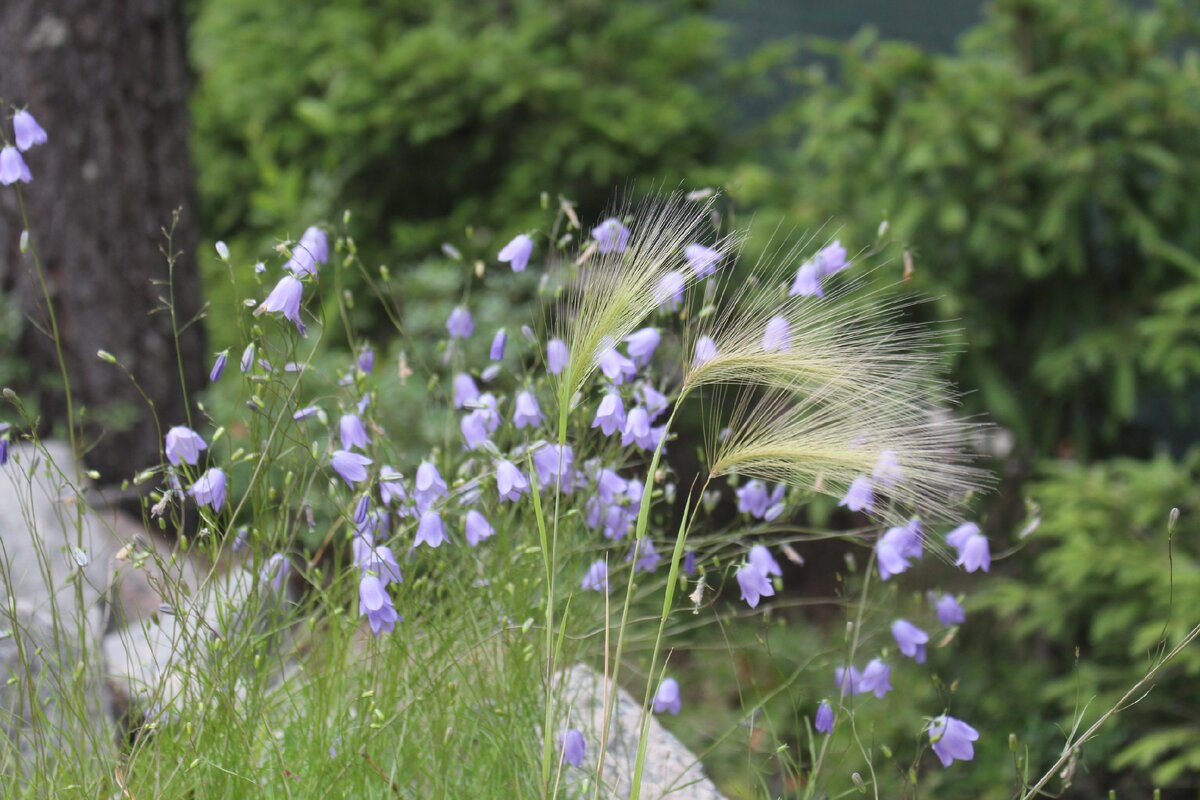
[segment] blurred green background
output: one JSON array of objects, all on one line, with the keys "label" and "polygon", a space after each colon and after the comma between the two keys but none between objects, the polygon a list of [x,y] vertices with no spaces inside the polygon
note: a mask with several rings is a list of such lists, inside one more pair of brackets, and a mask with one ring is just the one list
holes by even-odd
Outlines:
[{"label": "blurred green background", "polygon": [[[1200,504],[1197,407],[1200,360],[1200,16],[1195,2],[1121,3],[1114,0],[997,0],[991,3],[564,0],[328,0],[193,0],[193,143],[207,237],[229,241],[236,258],[264,258],[272,244],[320,220],[336,228],[346,208],[364,264],[389,266],[394,301],[415,341],[438,329],[475,259],[489,262],[511,235],[545,223],[542,197],[574,199],[584,220],[595,219],[616,194],[679,186],[719,188],[723,213],[736,222],[755,221],[751,253],[774,231],[837,233],[852,253],[874,244],[881,221],[890,227],[880,273],[897,283],[909,258],[913,278],[896,290],[936,298],[918,313],[953,322],[960,344],[952,366],[966,413],[982,414],[1006,432],[990,444],[1001,488],[978,509],[999,560],[988,579],[971,581],[967,624],[952,647],[933,655],[930,674],[957,681],[955,712],[984,731],[975,763],[923,782],[939,797],[1010,797],[1015,783],[1009,733],[1041,768],[1053,761],[1078,712],[1089,721],[1147,669],[1163,634],[1175,641],[1195,623],[1200,591],[1195,515]],[[1200,791],[1200,650],[1170,668],[1153,694],[1118,717],[1079,759],[1068,796],[1146,797],[1154,786],[1183,797]],[[843,619],[802,607],[745,622],[718,642],[698,633],[681,663],[689,709],[672,728],[699,752],[709,750],[704,720],[736,719],[748,697],[767,694],[808,657],[841,641]],[[711,751],[708,768],[730,796],[795,796],[776,742],[803,748],[803,726],[786,694],[766,745],[749,735]],[[903,680],[868,724],[872,742],[912,752],[912,724],[946,691],[928,678]],[[215,258],[206,258],[213,349],[234,343],[233,307],[254,284],[235,285]],[[819,553],[790,579],[792,600],[842,586],[841,551]],[[880,614],[920,601],[916,589],[952,579],[951,569],[929,563],[917,577],[887,585]],[[534,294],[533,281],[516,280],[480,304],[482,325]],[[1181,508],[1170,575],[1166,523],[1170,507]],[[847,786],[859,754],[842,747],[837,764]],[[361,329],[382,336],[386,322],[357,307]],[[380,340],[389,360],[403,345]]]}]

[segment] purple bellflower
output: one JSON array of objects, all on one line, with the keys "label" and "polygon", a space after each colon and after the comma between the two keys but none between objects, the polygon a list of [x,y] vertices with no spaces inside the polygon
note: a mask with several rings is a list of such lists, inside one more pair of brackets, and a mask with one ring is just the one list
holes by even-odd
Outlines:
[{"label": "purple bellflower", "polygon": [[819,267],[811,260],[801,265],[797,271],[793,284],[789,292],[789,296],[824,297],[824,293],[821,281],[821,275]]},{"label": "purple bellflower", "polygon": [[892,688],[890,681],[890,667],[880,659],[876,658],[871,660],[863,670],[858,681],[856,693],[873,692],[877,698],[883,698]]},{"label": "purple bellflower", "polygon": [[630,357],[636,365],[643,366],[650,361],[661,340],[661,335],[658,330],[652,327],[647,327],[634,332],[626,337],[627,349]]},{"label": "purple bellflower", "polygon": [[227,350],[218,354],[210,373],[210,382],[215,382],[220,379],[224,371],[227,362],[228,354]]},{"label": "purple bellflower", "polygon": [[774,316],[767,322],[762,341],[762,347],[765,352],[786,352],[791,350],[792,346],[790,322],[784,317],[780,316]]},{"label": "purple bellflower", "polygon": [[625,252],[630,235],[629,229],[616,218],[612,217],[603,221],[591,231],[591,236],[596,242],[600,253],[604,254],[612,252]]},{"label": "purple bellflower", "polygon": [[686,280],[683,275],[675,270],[663,275],[655,289],[654,299],[657,305],[667,311],[673,311],[679,308],[683,301]]},{"label": "purple bellflower", "polygon": [[480,392],[470,375],[463,373],[457,373],[453,379],[453,402],[455,408],[463,408],[466,404],[471,403],[478,399]]},{"label": "purple bellflower", "polygon": [[165,453],[170,463],[175,466],[179,466],[183,461],[190,465],[197,465],[200,455],[200,451],[207,449],[207,445],[201,436],[191,429],[184,426],[177,426],[170,428],[165,438]]},{"label": "purple bellflower", "polygon": [[601,559],[593,562],[589,567],[581,583],[581,589],[586,590],[604,592],[608,590],[608,574],[607,565],[605,561]]},{"label": "purple bellflower", "polygon": [[462,306],[458,306],[453,309],[448,318],[446,324],[447,330],[452,338],[458,338],[465,339],[470,337],[474,330],[473,318],[468,310]]},{"label": "purple bellflower", "polygon": [[626,422],[626,416],[623,402],[619,394],[614,390],[610,390],[601,401],[591,426],[593,428],[599,427],[606,437],[624,429]]},{"label": "purple bellflower", "polygon": [[529,486],[527,478],[512,462],[506,459],[498,459],[495,464],[497,489],[500,499],[515,502],[524,494],[528,492]]},{"label": "purple bellflower", "polygon": [[765,576],[782,576],[782,569],[778,563],[771,554],[769,549],[763,545],[755,545],[750,550],[747,557],[749,564],[757,569]]},{"label": "purple bellflower", "polygon": [[722,257],[721,253],[713,249],[697,243],[693,243],[684,248],[684,257],[687,264],[693,271],[699,280],[715,273]]},{"label": "purple bellflower", "polygon": [[928,634],[916,626],[904,619],[898,619],[891,625],[891,632],[902,654],[913,659],[919,664],[923,664],[926,659],[926,645],[929,640]]},{"label": "purple bellflower", "polygon": [[696,342],[694,352],[693,366],[698,367],[718,356],[718,351],[715,341],[710,337],[702,334]]},{"label": "purple bellflower", "polygon": [[944,767],[949,767],[955,760],[966,761],[974,760],[974,742],[979,739],[979,732],[968,724],[960,720],[946,715],[942,715],[932,720],[929,726],[929,735],[932,748]]},{"label": "purple bellflower", "polygon": [[741,598],[752,608],[756,608],[760,601],[761,597],[775,595],[775,589],[768,577],[754,565],[750,563],[746,563],[737,570],[736,577],[741,593]]},{"label": "purple bellflower", "polygon": [[375,352],[369,345],[365,345],[357,356],[356,363],[358,367],[363,373],[368,374],[373,372],[375,361]]},{"label": "purple bellflower", "polygon": [[835,717],[832,709],[828,701],[823,700],[819,706],[815,716],[814,725],[815,729],[820,733],[828,735],[832,733]]},{"label": "purple bellflower", "polygon": [[514,427],[519,430],[528,427],[537,427],[543,422],[543,416],[536,395],[526,390],[519,393],[516,398],[513,419]]},{"label": "purple bellflower", "polygon": [[680,688],[676,679],[668,677],[663,679],[653,700],[653,713],[660,714],[666,712],[676,715],[680,714],[681,706]]},{"label": "purple bellflower", "polygon": [[641,540],[640,546],[635,540],[626,558],[627,561],[631,561],[636,551],[637,557],[634,567],[634,573],[641,572],[653,573],[661,560],[661,556],[657,552],[652,542],[648,537]]},{"label": "purple bellflower", "polygon": [[300,317],[300,308],[303,292],[303,285],[294,275],[284,275],[259,307],[258,312],[282,313],[283,317],[294,323],[297,329],[303,336],[306,332],[306,328]]},{"label": "purple bellflower", "polygon": [[484,515],[479,511],[472,509],[467,512],[464,523],[465,537],[468,544],[473,547],[477,546],[479,542],[494,535],[494,530]]},{"label": "purple bellflower", "polygon": [[618,352],[611,342],[603,343],[598,352],[597,363],[602,373],[615,384],[619,385],[634,377],[637,372],[637,367],[632,360]]},{"label": "purple bellflower", "polygon": [[373,633],[376,637],[382,633],[391,633],[394,629],[396,622],[399,618],[392,601],[379,577],[364,572],[360,581],[360,599],[359,610],[360,616],[366,616]]},{"label": "purple bellflower", "polygon": [[352,488],[355,483],[367,480],[368,476],[367,467],[374,462],[365,456],[345,450],[337,450],[331,456],[331,468]]},{"label": "purple bellflower", "polygon": [[943,625],[947,627],[964,623],[966,618],[965,611],[954,596],[949,594],[944,594],[936,601],[936,613],[939,621]]},{"label": "purple bellflower", "polygon": [[346,414],[341,417],[339,426],[341,443],[344,450],[350,450],[356,447],[364,451],[371,442],[361,418],[353,414]]},{"label": "purple bellflower", "polygon": [[565,368],[568,362],[569,356],[569,351],[567,345],[563,340],[555,338],[550,340],[547,345],[547,355],[546,362],[548,371],[554,375],[560,374]]},{"label": "purple bellflower", "polygon": [[816,254],[813,259],[822,277],[830,276],[851,266],[847,259],[847,250],[841,245],[840,240],[835,240]]},{"label": "purple bellflower", "polygon": [[423,511],[433,504],[433,502],[447,494],[447,485],[437,469],[431,462],[425,461],[420,464],[416,475],[414,497],[418,510]]},{"label": "purple bellflower", "polygon": [[446,539],[444,522],[438,512],[431,510],[427,510],[421,513],[416,536],[414,546],[425,544],[433,548],[438,548]]},{"label": "purple bellflower", "polygon": [[846,507],[851,511],[873,511],[874,495],[870,479],[866,476],[858,476],[851,484],[845,495],[838,505]]},{"label": "purple bellflower", "polygon": [[18,150],[24,152],[37,145],[45,144],[48,140],[48,135],[28,111],[22,110],[15,113],[12,121],[14,132],[15,143]]},{"label": "purple bellflower", "polygon": [[489,351],[489,359],[492,361],[499,361],[503,360],[506,348],[507,336],[505,329],[501,328],[496,333],[493,338]]},{"label": "purple bellflower", "polygon": [[962,566],[968,572],[980,571],[989,572],[991,559],[988,539],[980,533],[975,533],[965,539],[959,551],[959,556],[955,563],[958,566]]},{"label": "purple bellflower", "polygon": [[20,152],[14,146],[5,146],[0,151],[0,185],[10,185],[17,182],[30,183],[32,179],[32,175]]},{"label": "purple bellflower", "polygon": [[525,234],[519,234],[500,250],[497,257],[500,262],[510,264],[513,272],[523,272],[526,268],[534,248],[533,238]]},{"label": "purple bellflower", "polygon": [[224,506],[226,499],[227,479],[223,470],[217,467],[212,467],[203,473],[189,488],[188,492],[196,501],[200,505],[207,505],[214,511],[218,511]]},{"label": "purple bellflower", "polygon": [[585,759],[586,745],[582,732],[574,727],[566,730],[559,737],[563,761],[577,768],[583,768]]}]

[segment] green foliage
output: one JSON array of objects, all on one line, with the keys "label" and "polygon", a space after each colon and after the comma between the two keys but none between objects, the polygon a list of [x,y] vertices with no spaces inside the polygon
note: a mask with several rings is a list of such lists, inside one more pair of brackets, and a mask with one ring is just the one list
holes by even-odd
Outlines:
[{"label": "green foliage", "polygon": [[[1045,707],[1045,719],[1029,734],[1046,743],[1041,756],[1051,756],[1063,743],[1054,726],[1071,731],[1078,714],[1088,726],[1149,670],[1161,653],[1176,643],[1198,622],[1196,610],[1200,605],[1200,549],[1196,544],[1196,512],[1200,505],[1200,450],[1178,463],[1162,458],[1147,462],[1121,459],[1094,466],[1056,465],[1029,490],[1046,512],[1044,522],[1030,538],[1032,565],[1028,573],[995,579],[981,602],[1006,623],[1011,643],[1003,647],[993,638],[989,646],[1017,657],[1038,653],[1036,680],[996,688],[1002,694],[1020,693]],[[1200,674],[1200,651],[1190,647],[1170,666],[1151,693],[1111,721],[1093,745],[1083,748],[1088,777],[1078,776],[1076,782],[1091,781],[1095,789],[1124,788],[1134,796],[1146,795],[1148,785],[1170,786],[1200,765],[1200,729],[1190,711],[1200,700],[1195,677]],[[1183,512],[1169,547],[1166,519],[1172,506]]]},{"label": "green foliage", "polygon": [[1146,11],[1112,0],[999,0],[953,56],[932,55],[904,42],[880,42],[867,31],[845,46],[826,43],[818,48],[833,59],[830,79],[818,67],[808,71],[808,92],[774,123],[800,142],[785,177],[771,188],[747,178],[748,201],[772,203],[809,228],[832,222],[853,246],[870,243],[880,219],[889,219],[892,234],[915,258],[914,286],[941,297],[936,313],[960,321],[965,341],[957,375],[962,386],[979,392],[967,401],[974,410],[986,409],[1040,453],[1063,447],[1084,450],[1114,445],[1149,394],[1193,380],[1200,363],[1194,328],[1183,321],[1196,310],[1200,267],[1200,203],[1194,191],[1200,170],[1200,65],[1194,47],[1197,22],[1182,3],[1166,2]]}]

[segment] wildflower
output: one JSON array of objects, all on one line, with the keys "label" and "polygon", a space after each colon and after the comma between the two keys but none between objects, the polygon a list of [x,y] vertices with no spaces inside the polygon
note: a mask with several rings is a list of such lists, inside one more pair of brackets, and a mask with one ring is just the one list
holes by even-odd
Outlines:
[{"label": "wildflower", "polygon": [[761,518],[765,513],[770,498],[765,484],[762,480],[753,479],[737,489],[735,493],[738,501],[738,513],[750,513],[754,518]]},{"label": "wildflower", "polygon": [[685,280],[682,274],[676,271],[670,271],[663,275],[655,289],[654,299],[657,306],[669,311],[675,310],[682,304],[685,285]]},{"label": "wildflower", "polygon": [[504,357],[507,340],[507,335],[505,329],[501,328],[495,334],[489,350],[489,359],[493,361],[501,361]]},{"label": "wildflower", "polygon": [[987,538],[980,533],[974,533],[966,538],[959,549],[959,556],[955,563],[958,567],[962,565],[967,572],[973,572],[977,570],[989,571],[991,557]]},{"label": "wildflower", "polygon": [[669,401],[667,397],[648,383],[643,383],[638,388],[636,392],[640,397],[643,405],[652,421],[662,414],[669,406]]},{"label": "wildflower", "polygon": [[384,545],[375,545],[369,533],[361,532],[353,538],[352,544],[355,564],[359,569],[375,573],[384,587],[391,582],[403,582],[399,566],[390,548]]},{"label": "wildflower", "polygon": [[200,451],[207,449],[207,445],[199,434],[183,425],[170,428],[165,438],[165,454],[172,465],[179,466],[181,461],[191,465],[196,465],[200,456]]},{"label": "wildflower", "polygon": [[224,506],[226,498],[227,479],[223,470],[217,467],[212,467],[203,473],[191,486],[188,491],[199,505],[207,505],[214,511],[218,511]]},{"label": "wildflower", "polygon": [[373,371],[375,360],[375,355],[374,351],[369,345],[365,345],[359,353],[356,360],[357,367],[364,373],[369,374]]},{"label": "wildflower", "polygon": [[476,410],[465,416],[460,422],[460,430],[466,442],[467,450],[477,450],[484,442],[488,441],[489,433],[487,423],[488,411]]},{"label": "wildflower", "polygon": [[230,255],[229,248],[225,242],[220,240],[215,243],[215,248],[219,257],[223,260],[228,260]]},{"label": "wildflower", "polygon": [[681,709],[680,687],[676,679],[668,677],[663,679],[653,700],[653,712],[657,714],[668,712],[674,715],[678,715]]},{"label": "wildflower", "polygon": [[366,480],[368,476],[367,466],[371,465],[373,461],[365,456],[345,450],[336,450],[331,457],[331,467],[352,489],[354,483]]},{"label": "wildflower", "polygon": [[317,414],[320,410],[319,406],[313,405],[297,410],[293,415],[293,419],[297,421],[301,421]]},{"label": "wildflower", "polygon": [[939,621],[946,626],[951,626],[961,624],[965,622],[965,611],[953,595],[947,594],[943,594],[938,600],[936,604],[936,613]]},{"label": "wildflower", "polygon": [[494,535],[494,530],[484,515],[476,510],[472,509],[467,512],[464,523],[465,539],[470,546],[474,547],[481,541]]},{"label": "wildflower", "polygon": [[849,264],[846,258],[848,251],[841,245],[840,240],[835,240],[821,250],[814,256],[813,261],[822,277],[829,276],[847,268]]},{"label": "wildflower", "polygon": [[891,625],[891,632],[902,654],[914,659],[919,664],[923,664],[926,659],[926,650],[925,646],[929,640],[928,634],[905,619],[898,619]]},{"label": "wildflower", "polygon": [[610,380],[619,385],[636,374],[637,368],[633,361],[618,352],[610,341],[599,350],[597,363],[602,373]]},{"label": "wildflower", "polygon": [[379,477],[381,500],[386,505],[390,505],[396,500],[402,501],[406,499],[406,492],[402,482],[403,476],[389,465],[384,465],[381,469]]},{"label": "wildflower", "polygon": [[693,365],[698,367],[714,358],[718,355],[717,347],[715,341],[710,337],[706,335],[702,335],[697,341],[695,345]]},{"label": "wildflower", "polygon": [[837,687],[843,696],[848,693],[854,695],[862,693],[863,690],[860,685],[862,676],[857,668],[852,665],[848,667],[839,667],[835,669],[835,679]]},{"label": "wildflower", "polygon": [[[619,505],[614,505],[607,508],[604,518],[604,537],[618,541],[624,538],[629,532],[635,520],[635,516],[630,509]],[[651,554],[653,562],[648,571],[653,571],[659,557],[655,554]],[[643,563],[639,558],[639,564]]]},{"label": "wildflower", "polygon": [[922,555],[922,548],[919,519],[914,518],[906,525],[889,528],[876,544],[876,558],[881,579],[886,580],[895,574],[900,574],[910,567],[909,558],[921,559]]},{"label": "wildflower", "polygon": [[771,554],[768,548],[763,545],[755,545],[749,550],[748,559],[749,564],[757,569],[765,576],[775,575],[782,577],[782,572],[781,567]]},{"label": "wildflower", "polygon": [[638,366],[643,366],[650,361],[661,340],[661,334],[654,327],[647,327],[637,331],[625,338],[629,355]]},{"label": "wildflower", "polygon": [[542,423],[543,417],[536,395],[526,390],[519,393],[516,398],[513,419],[513,424],[518,430],[527,427],[536,427]]},{"label": "wildflower", "polygon": [[723,255],[715,250],[706,246],[694,243],[687,246],[684,250],[684,256],[688,265],[693,271],[698,279],[714,274]]},{"label": "wildflower", "polygon": [[341,417],[339,427],[342,447],[345,451],[356,447],[363,450],[371,443],[361,418],[353,414],[346,414]]},{"label": "wildflower", "polygon": [[12,120],[15,141],[17,149],[23,152],[29,150],[34,146],[46,143],[49,137],[29,111],[22,110],[16,112]]},{"label": "wildflower", "polygon": [[368,573],[364,573],[361,578],[359,594],[360,598],[359,610],[360,616],[366,616],[373,633],[376,637],[382,633],[391,633],[399,617],[394,607],[393,602],[379,578]]},{"label": "wildflower", "polygon": [[958,526],[945,536],[946,542],[957,550],[961,551],[967,539],[973,535],[977,535],[981,533],[979,526],[975,523],[971,522],[967,522]]},{"label": "wildflower", "polygon": [[696,571],[696,552],[689,550],[685,552],[682,568],[685,575],[691,577]]},{"label": "wildflower", "polygon": [[821,273],[819,267],[810,260],[801,265],[797,272],[792,286],[789,292],[789,296],[818,297],[825,297],[821,281]]},{"label": "wildflower", "polygon": [[283,553],[274,553],[260,571],[259,578],[264,582],[268,583],[273,591],[277,592],[281,590],[291,571],[291,564]]},{"label": "wildflower", "polygon": [[762,596],[774,596],[775,590],[768,577],[753,564],[746,563],[737,570],[736,577],[741,593],[741,598],[752,608],[756,608]]},{"label": "wildflower", "polygon": [[625,427],[626,421],[626,416],[623,402],[619,394],[615,391],[610,390],[601,401],[591,426],[593,429],[599,427],[604,435],[609,436]]},{"label": "wildflower", "polygon": [[458,306],[453,309],[448,318],[446,323],[446,327],[451,337],[465,339],[472,335],[474,328],[473,320],[469,311],[462,306]]},{"label": "wildflower", "polygon": [[626,558],[627,562],[633,560],[635,553],[637,557],[634,567],[634,572],[646,572],[651,573],[655,571],[661,559],[649,537],[641,540],[640,544],[635,541]]},{"label": "wildflower", "polygon": [[626,250],[630,234],[629,229],[614,217],[605,220],[592,230],[591,237],[597,242],[599,253],[622,252]]},{"label": "wildflower", "polygon": [[814,726],[817,731],[824,734],[829,734],[832,732],[835,718],[833,711],[829,703],[823,700],[819,706],[815,716]]},{"label": "wildflower", "polygon": [[611,469],[603,468],[597,477],[597,491],[600,501],[606,504],[610,504],[620,495],[626,492],[628,487],[628,482]]},{"label": "wildflower", "polygon": [[845,495],[838,505],[847,507],[851,511],[869,511],[873,510],[874,496],[870,480],[867,476],[860,476],[854,479]]},{"label": "wildflower", "polygon": [[861,673],[858,683],[857,693],[873,692],[877,698],[883,698],[892,688],[890,681],[890,667],[880,659],[876,658],[870,661]]},{"label": "wildflower", "polygon": [[254,362],[255,348],[254,342],[250,342],[245,348],[240,360],[240,369],[242,373],[248,373],[252,367]]},{"label": "wildflower", "polygon": [[608,574],[607,565],[605,561],[601,559],[593,562],[589,567],[581,583],[581,589],[602,592],[608,591]]},{"label": "wildflower", "polygon": [[437,499],[446,495],[447,491],[447,485],[437,469],[432,463],[425,461],[420,464],[416,475],[414,497],[417,504],[418,510],[424,511]]},{"label": "wildflower", "polygon": [[652,433],[649,416],[644,408],[635,407],[628,412],[625,425],[622,434],[621,445],[626,446],[634,444],[643,449],[652,449],[657,443]]},{"label": "wildflower", "polygon": [[446,540],[444,523],[439,513],[432,510],[425,510],[420,517],[417,534],[415,540],[414,546],[418,546],[424,543],[433,548],[437,548]]},{"label": "wildflower", "polygon": [[566,730],[559,736],[562,753],[562,760],[575,767],[582,768],[584,764],[586,744],[582,732],[574,727]]},{"label": "wildflower", "polygon": [[569,355],[568,347],[564,341],[560,339],[554,338],[549,341],[547,345],[547,358],[546,362],[548,371],[553,375],[557,375],[561,373],[568,363]]},{"label": "wildflower", "polygon": [[463,408],[464,406],[477,400],[480,393],[474,381],[468,374],[463,373],[459,373],[454,376],[452,384],[453,390],[453,402],[455,408]]},{"label": "wildflower", "polygon": [[329,247],[327,235],[322,229],[316,226],[311,226],[305,230],[300,240],[301,248],[310,253],[317,263],[324,264],[329,260]]},{"label": "wildflower", "polygon": [[767,322],[762,341],[763,350],[767,352],[786,352],[792,349],[790,324],[787,319],[781,316],[774,316]]},{"label": "wildflower", "polygon": [[269,312],[274,313],[282,313],[285,318],[294,323],[301,335],[305,335],[306,329],[300,318],[300,307],[303,291],[303,285],[294,275],[284,275],[255,313]]},{"label": "wildflower", "polygon": [[370,504],[370,498],[369,494],[363,494],[360,498],[356,505],[354,516],[354,522],[360,527],[366,523]]},{"label": "wildflower", "polygon": [[10,185],[18,181],[25,183],[30,183],[32,179],[31,173],[17,148],[10,146],[5,146],[0,151],[0,185]]},{"label": "wildflower", "polygon": [[506,459],[497,459],[496,464],[496,478],[498,493],[501,500],[515,501],[528,491],[528,481],[519,469],[510,461]]},{"label": "wildflower", "polygon": [[574,449],[568,445],[548,445],[536,451],[533,456],[534,465],[537,472],[539,484],[544,487],[551,487],[557,479],[563,492],[570,494],[573,489],[572,477],[574,461]]},{"label": "wildflower", "polygon": [[966,761],[973,760],[974,754],[973,743],[979,739],[978,731],[965,722],[946,715],[941,715],[930,722],[929,735],[932,748],[944,767],[948,767],[956,760]]},{"label": "wildflower", "polygon": [[498,260],[503,263],[510,263],[513,272],[523,272],[526,268],[534,247],[534,243],[531,237],[525,234],[519,234],[500,250],[498,254]]},{"label": "wildflower", "polygon": [[886,450],[881,452],[871,476],[878,485],[889,487],[901,480],[903,476],[903,472],[900,466],[895,452],[891,450]]},{"label": "wildflower", "polygon": [[210,382],[215,382],[219,380],[223,373],[227,362],[228,351],[226,350],[218,354],[210,373]]}]

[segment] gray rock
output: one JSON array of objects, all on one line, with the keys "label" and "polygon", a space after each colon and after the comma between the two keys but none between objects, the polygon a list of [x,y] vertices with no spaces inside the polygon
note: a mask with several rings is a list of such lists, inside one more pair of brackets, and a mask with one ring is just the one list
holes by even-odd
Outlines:
[{"label": "gray rock", "polygon": [[[652,715],[648,733],[648,742],[640,794],[645,800],[722,800],[721,794],[705,775],[701,764],[685,745],[669,732]],[[602,797],[626,798],[630,795],[638,745],[642,706],[625,691],[618,688],[609,730],[602,781],[605,788]],[[572,727],[580,729],[585,738],[588,762],[595,760],[603,733],[605,703],[612,686],[611,682],[585,665],[579,664],[564,672],[561,695]],[[590,773],[564,765],[562,781],[570,796],[590,796]]]}]

